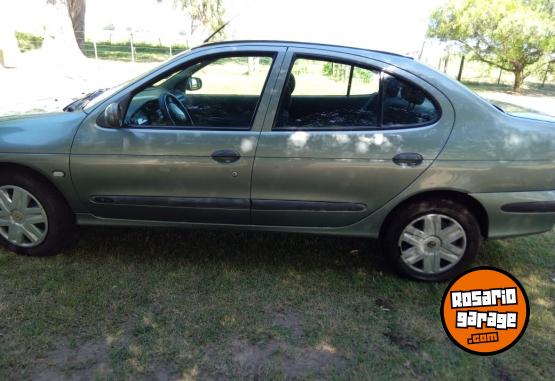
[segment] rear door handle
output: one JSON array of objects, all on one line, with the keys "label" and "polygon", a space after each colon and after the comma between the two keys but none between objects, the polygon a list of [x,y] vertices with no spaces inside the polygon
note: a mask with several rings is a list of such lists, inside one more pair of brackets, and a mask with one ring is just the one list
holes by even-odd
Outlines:
[{"label": "rear door handle", "polygon": [[393,157],[393,159],[392,159],[394,163],[400,166],[407,167],[414,167],[420,165],[423,161],[423,156],[417,153],[400,153]]},{"label": "rear door handle", "polygon": [[218,150],[212,153],[211,158],[212,156],[212,159],[220,163],[228,164],[231,163],[238,161],[240,159],[240,155],[237,151],[228,149],[223,149],[225,150]]}]

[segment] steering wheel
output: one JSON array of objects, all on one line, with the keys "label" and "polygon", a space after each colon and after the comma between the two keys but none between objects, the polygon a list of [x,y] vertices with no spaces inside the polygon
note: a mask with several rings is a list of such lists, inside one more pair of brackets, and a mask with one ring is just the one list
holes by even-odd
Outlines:
[{"label": "steering wheel", "polygon": [[174,95],[168,92],[164,92],[159,96],[159,101],[160,109],[163,115],[166,119],[170,120],[173,125],[176,126],[188,125],[192,126],[194,125],[193,120],[188,110],[184,104]]}]

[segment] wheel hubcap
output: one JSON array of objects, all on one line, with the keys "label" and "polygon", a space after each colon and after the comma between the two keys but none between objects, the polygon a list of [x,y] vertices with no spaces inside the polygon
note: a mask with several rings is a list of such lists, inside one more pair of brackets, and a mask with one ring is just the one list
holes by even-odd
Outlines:
[{"label": "wheel hubcap", "polygon": [[453,267],[460,261],[466,250],[467,240],[465,231],[457,221],[450,217],[440,214],[428,214],[413,220],[402,232],[398,244],[400,249],[402,261],[413,270],[422,273],[433,274],[445,271]]},{"label": "wheel hubcap", "polygon": [[24,189],[16,186],[8,185],[0,187],[0,235],[11,243],[21,247],[33,247],[38,245],[43,242],[46,237],[48,231],[47,216],[43,207],[37,199],[30,193]]}]

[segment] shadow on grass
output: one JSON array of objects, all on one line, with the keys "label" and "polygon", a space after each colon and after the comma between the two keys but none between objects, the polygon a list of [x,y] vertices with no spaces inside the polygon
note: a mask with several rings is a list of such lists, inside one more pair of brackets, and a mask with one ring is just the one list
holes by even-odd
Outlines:
[{"label": "shadow on grass", "polygon": [[95,261],[104,258],[111,258],[126,263],[145,263],[171,266],[188,263],[197,264],[224,264],[246,268],[293,268],[305,271],[328,269],[354,271],[363,268],[389,272],[389,267],[382,255],[377,240],[362,238],[308,235],[288,233],[258,232],[242,232],[219,230],[195,230],[132,228],[114,228],[80,227],[79,232],[80,239],[77,246],[66,251],[71,257]]},{"label": "shadow on grass", "polygon": [[[217,266],[227,266],[243,270],[281,272],[291,269],[301,272],[332,270],[337,273],[355,273],[361,269],[369,273],[386,274],[394,278],[398,277],[383,255],[378,240],[366,238],[271,232],[212,230],[194,230],[146,228],[79,227],[79,243],[66,251],[64,257],[72,261],[83,261],[91,265],[97,262],[109,261],[124,265],[129,264],[173,268],[177,266],[194,265],[210,267]],[[545,256],[526,256],[525,253],[547,251],[552,242],[552,234],[505,240],[490,240],[484,243],[473,266],[492,265],[511,271],[516,271],[521,276],[527,276],[533,273],[536,265],[545,266],[554,253],[549,253]]]}]

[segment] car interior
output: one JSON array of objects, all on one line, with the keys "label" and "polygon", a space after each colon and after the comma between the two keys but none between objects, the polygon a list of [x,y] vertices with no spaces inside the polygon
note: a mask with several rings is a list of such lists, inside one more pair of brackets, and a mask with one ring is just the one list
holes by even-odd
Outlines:
[{"label": "car interior", "polygon": [[[296,80],[294,75],[290,74],[282,96],[280,107],[276,121],[276,127],[312,127],[321,128],[343,126],[361,127],[378,125],[379,105],[379,92],[366,95],[314,96],[298,96],[294,94]],[[384,96],[383,101],[383,125],[412,125],[426,123],[436,120],[438,116],[437,108],[423,91],[394,77],[385,75],[382,84]]]},{"label": "car interior", "polygon": [[281,99],[279,112],[276,121],[276,127],[314,127],[321,128],[337,126],[376,126],[378,119],[378,93],[366,95],[325,95],[321,96],[309,95],[294,95],[296,80],[294,75],[290,74]]}]

